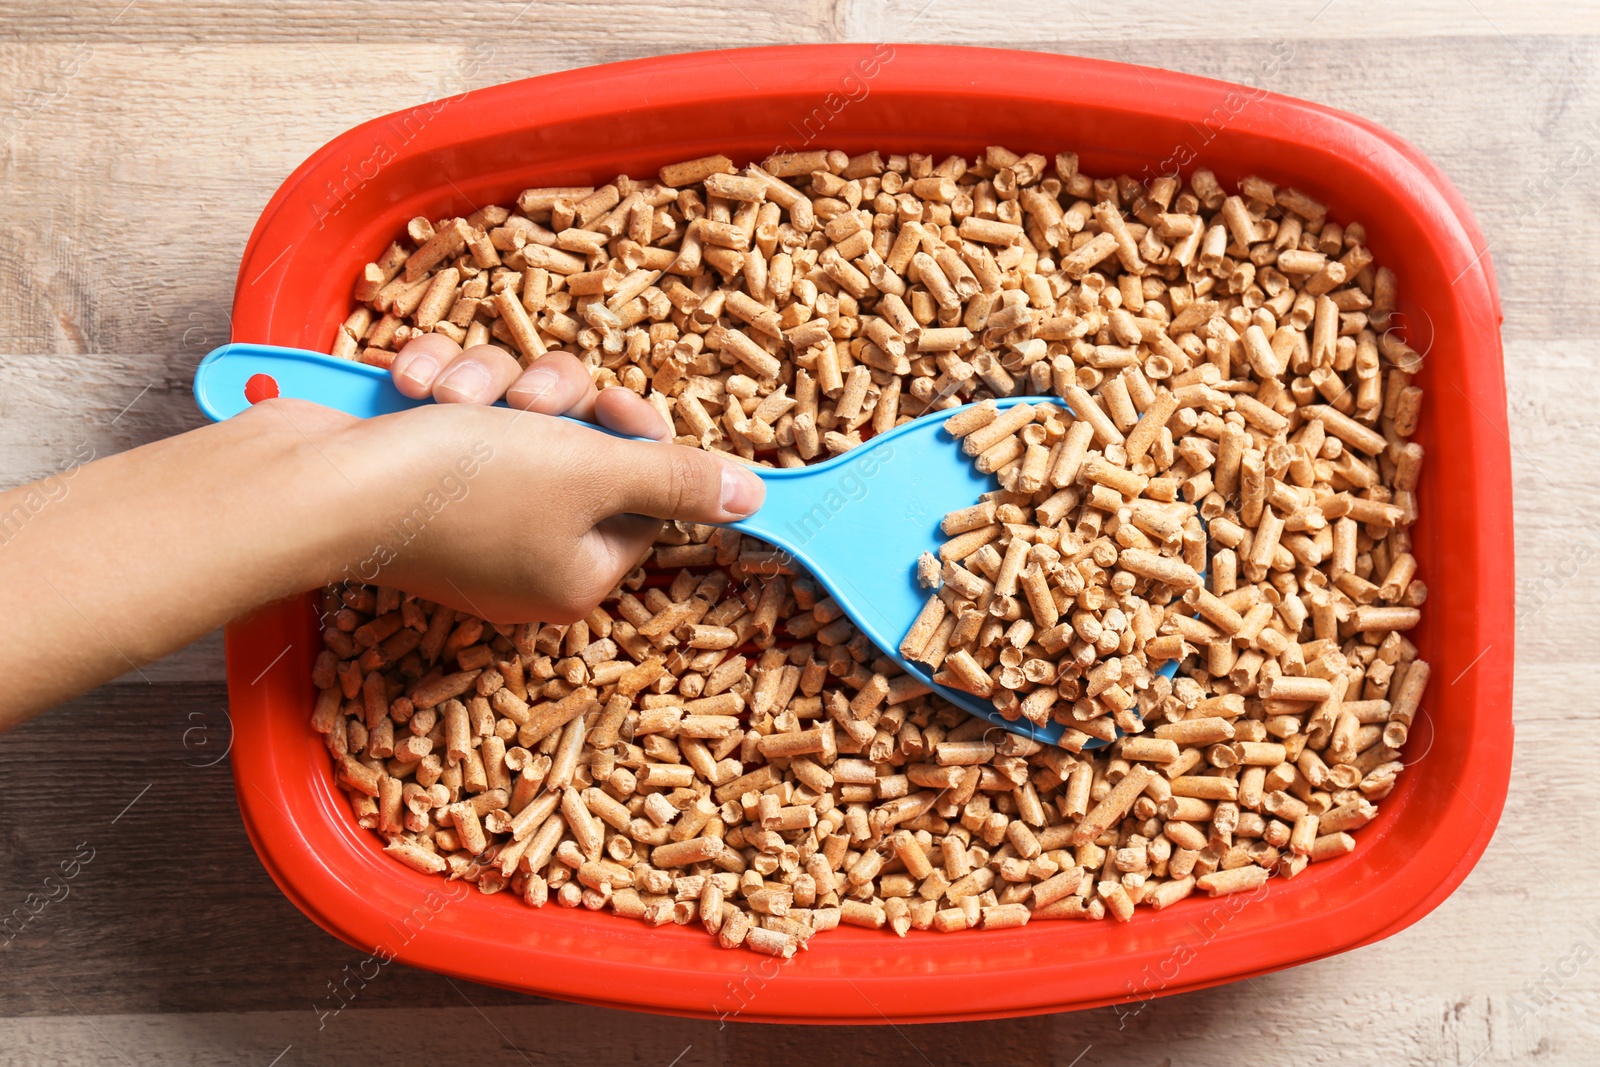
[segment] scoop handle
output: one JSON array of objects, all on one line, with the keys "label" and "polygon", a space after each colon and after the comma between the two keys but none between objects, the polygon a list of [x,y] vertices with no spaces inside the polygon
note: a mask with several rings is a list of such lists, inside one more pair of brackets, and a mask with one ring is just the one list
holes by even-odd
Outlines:
[{"label": "scoop handle", "polygon": [[[394,386],[388,370],[307,350],[252,343],[228,343],[213,350],[199,363],[194,380],[194,396],[203,414],[217,422],[236,415],[264,399],[280,397],[308,400],[360,418],[375,417],[430,404],[432,400],[407,397]],[[554,416],[595,431],[630,440],[649,440],[616,433],[600,425],[563,416]]]}]

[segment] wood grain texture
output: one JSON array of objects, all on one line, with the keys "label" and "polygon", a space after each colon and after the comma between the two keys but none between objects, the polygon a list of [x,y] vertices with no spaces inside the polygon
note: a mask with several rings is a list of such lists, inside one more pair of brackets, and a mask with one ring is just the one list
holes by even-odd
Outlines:
[{"label": "wood grain texture", "polygon": [[607,39],[663,52],[675,43],[702,49],[714,29],[716,45],[853,39],[949,42],[1000,37],[1049,38],[1049,34],[1110,40],[1139,39],[1303,37],[1307,39],[1446,36],[1561,35],[1593,31],[1600,26],[1600,12],[1556,0],[1528,0],[1515,6],[1437,0],[1401,5],[1375,0],[1259,0],[1131,5],[1110,0],[1022,0],[995,7],[948,0],[787,0],[759,5],[732,5],[716,0],[693,0],[668,6],[646,0],[483,0],[468,6],[441,0],[412,0],[400,17],[380,0],[276,0],[244,7],[217,0],[89,0],[44,12],[23,0],[0,2],[0,19],[15,26],[14,39],[29,41],[77,40],[163,43],[184,39],[249,44],[415,40],[429,31],[464,36],[522,32],[532,42]]},{"label": "wood grain texture", "polygon": [[224,44],[348,44],[354,42],[449,42],[489,36],[515,36],[541,49],[631,47],[651,54],[705,48],[712,30],[718,47],[834,40],[843,32],[843,6],[828,0],[782,0],[734,7],[719,0],[689,0],[667,7],[649,0],[615,0],[597,4],[580,0],[488,0],[468,5],[442,0],[414,0],[399,11],[380,0],[269,0],[263,4],[242,5],[219,0],[96,0],[46,12],[24,0],[0,3],[0,20],[16,29],[10,36],[23,41],[86,41],[169,43],[191,41]]},{"label": "wood grain texture", "polygon": [[[104,688],[0,739],[0,756],[12,772],[0,787],[0,819],[6,827],[0,848],[0,956],[9,979],[0,988],[0,1015],[72,1012],[50,983],[54,982],[84,1012],[239,1011],[309,1007],[363,955],[320,931],[284,898],[254,856],[239,817],[226,757],[231,738],[224,685],[156,683]],[[435,984],[420,972],[407,970],[371,987],[370,1000],[379,1006],[410,1004]],[[63,789],[84,763],[84,739],[93,737],[94,788]],[[71,879],[62,864],[82,846],[88,859]],[[495,1003],[524,1002],[524,998],[483,990],[473,993]],[[33,916],[25,919],[31,893],[54,898]]]},{"label": "wood grain texture", "polygon": [[[254,218],[283,177],[330,137],[369,117],[467,88],[589,64],[703,47],[832,40],[920,40],[1022,47],[1155,65],[1254,84],[1350,110],[1391,128],[1429,154],[1464,193],[1487,237],[1504,296],[1509,412],[1484,412],[1512,441],[1518,545],[1517,746],[1510,797],[1496,839],[1461,889],[1417,926],[1374,946],[1259,979],[1128,1008],[981,1024],[828,1030],[686,1022],[532,1000],[391,965],[339,1016],[319,1018],[312,1004],[359,954],[314,927],[275,889],[245,839],[221,751],[228,737],[218,635],[0,740],[0,919],[24,902],[82,841],[96,850],[69,890],[0,949],[0,1065],[396,1063],[468,1058],[483,1063],[739,1064],[795,1060],[892,1064],[1395,1064],[1591,1063],[1600,1027],[1600,913],[1590,891],[1600,864],[1579,829],[1600,798],[1586,741],[1600,725],[1592,678],[1600,661],[1600,507],[1591,490],[1600,480],[1600,318],[1586,271],[1600,242],[1600,8],[1542,0],[1512,5],[1476,0],[1114,4],[1108,0],[1025,0],[978,6],[947,0],[618,3],[268,0],[266,4],[101,0],[54,6],[0,2],[0,417],[0,486],[23,483],[89,449],[102,456],[200,424],[188,388],[194,362],[227,335],[233,276]],[[1268,80],[1263,65],[1281,39],[1294,55]]]}]

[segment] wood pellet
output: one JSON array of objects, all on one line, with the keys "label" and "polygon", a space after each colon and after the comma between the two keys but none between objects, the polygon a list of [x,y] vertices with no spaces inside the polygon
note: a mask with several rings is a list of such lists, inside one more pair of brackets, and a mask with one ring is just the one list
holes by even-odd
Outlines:
[{"label": "wood pellet", "polygon": [[[973,718],[935,696],[864,639],[820,586],[770,546],[712,527],[671,524],[648,556],[588,618],[568,626],[498,626],[382,586],[327,589],[314,718],[357,817],[401,863],[544,906],[599,908],[651,924],[700,925],[718,944],[786,957],[840,923],[894,933],[1016,928],[1036,919],[1125,920],[1192,895],[1249,892],[1346,853],[1395,783],[1430,671],[1407,636],[1427,595],[1414,558],[1421,356],[1400,339],[1393,274],[1373,263],[1359,222],[1336,222],[1309,196],[1250,176],[1231,194],[1205,169],[1179,179],[1090,178],[1070,152],[1050,158],[991,147],[978,159],[813,150],[742,167],[719,155],[592,187],[541,188],[463,218],[420,219],[361,275],[332,352],[381,367],[421,332],[505,346],[527,364],[556,349],[579,355],[600,385],[635,389],[672,423],[679,442],[779,467],[822,461],[912,418],[978,402],[947,429],[999,489],[943,519],[943,543],[911,566],[930,597],[902,650],[1014,717],[1066,725],[1063,747],[1042,746]],[[982,401],[1021,395],[1056,398],[999,411]]]}]

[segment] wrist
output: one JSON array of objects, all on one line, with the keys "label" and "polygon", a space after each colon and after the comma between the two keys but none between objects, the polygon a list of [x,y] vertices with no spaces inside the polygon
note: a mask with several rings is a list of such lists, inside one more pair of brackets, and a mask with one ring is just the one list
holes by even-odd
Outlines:
[{"label": "wrist", "polygon": [[273,596],[284,596],[325,585],[340,578],[367,541],[373,512],[391,490],[380,482],[387,475],[382,467],[361,462],[361,420],[306,402],[274,400],[259,404],[225,423],[250,443],[240,453],[260,474],[250,480],[260,486],[264,520],[256,532],[264,539],[258,550],[269,560]]},{"label": "wrist", "polygon": [[344,493],[333,506],[330,528],[320,559],[319,582],[345,582],[404,586],[431,567],[449,512],[474,492],[474,482],[494,457],[492,415],[485,409],[463,405],[426,407],[372,419],[354,421],[335,430],[326,441],[304,442],[335,476]]}]

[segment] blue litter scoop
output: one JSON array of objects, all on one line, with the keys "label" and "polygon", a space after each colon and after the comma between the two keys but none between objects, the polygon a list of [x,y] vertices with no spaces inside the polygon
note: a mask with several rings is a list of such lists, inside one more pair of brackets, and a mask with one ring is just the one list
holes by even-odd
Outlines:
[{"label": "blue litter scoop", "polygon": [[[1048,743],[1059,743],[1064,726],[1005,720],[984,698],[934,683],[928,666],[902,657],[897,649],[931,593],[915,580],[915,562],[922,551],[936,552],[945,538],[939,526],[946,513],[973,505],[982,493],[998,488],[994,477],[977,472],[957,442],[942,429],[945,419],[967,408],[954,408],[904,424],[826,462],[801,468],[754,468],[765,484],[766,502],[750,517],[726,526],[781,548],[823,585],[857,627],[894,662],[946,700],[1013,733]],[[407,397],[394,388],[388,371],[311,351],[237,342],[211,351],[197,368],[194,390],[199,407],[211,420],[222,421],[270,395],[309,400],[358,417],[374,417],[432,403]],[[998,400],[1001,409],[1030,400],[1065,406],[1058,397],[1015,397]],[[1169,677],[1176,671],[1177,661],[1169,661],[1160,671]],[[609,432],[591,424],[569,420],[599,432]]]}]

